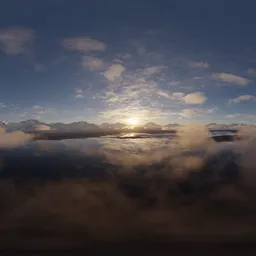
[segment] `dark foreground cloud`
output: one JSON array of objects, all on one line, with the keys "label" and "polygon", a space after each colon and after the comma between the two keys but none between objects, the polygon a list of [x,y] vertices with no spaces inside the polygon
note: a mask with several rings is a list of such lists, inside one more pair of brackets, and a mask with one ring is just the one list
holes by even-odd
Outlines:
[{"label": "dark foreground cloud", "polygon": [[40,248],[65,248],[85,246],[96,241],[113,241],[117,242],[132,239],[163,239],[169,241],[182,238],[186,238],[190,240],[211,240],[240,239],[254,234],[256,230],[256,223],[255,219],[256,207],[255,189],[256,177],[255,173],[256,167],[254,158],[256,154],[255,133],[247,130],[240,131],[243,140],[237,142],[218,144],[208,138],[208,132],[202,127],[188,127],[180,131],[177,140],[167,145],[149,145],[147,153],[135,154],[127,152],[122,154],[122,145],[106,143],[100,150],[94,150],[90,148],[79,148],[80,154],[103,156],[105,163],[110,163],[113,168],[109,171],[110,175],[106,179],[92,180],[84,178],[78,179],[60,179],[56,181],[29,180],[25,182],[20,180],[2,180],[0,186],[0,227],[1,235],[0,244],[1,248],[5,247]]}]

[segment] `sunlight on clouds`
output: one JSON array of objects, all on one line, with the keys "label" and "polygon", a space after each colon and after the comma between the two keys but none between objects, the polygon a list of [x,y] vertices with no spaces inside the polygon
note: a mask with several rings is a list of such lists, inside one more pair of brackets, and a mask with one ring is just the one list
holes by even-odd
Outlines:
[{"label": "sunlight on clouds", "polygon": [[137,125],[139,120],[137,119],[139,118],[133,117],[129,118],[126,120],[126,122],[129,126],[130,125]]},{"label": "sunlight on clouds", "polygon": [[196,93],[191,93],[186,95],[184,98],[184,102],[187,104],[201,104],[205,103],[207,99],[202,92],[194,92]]},{"label": "sunlight on clouds", "polygon": [[112,64],[104,73],[104,77],[108,79],[109,81],[113,82],[116,80],[114,79],[120,78],[122,74],[125,70],[125,67],[123,65],[119,64]]}]

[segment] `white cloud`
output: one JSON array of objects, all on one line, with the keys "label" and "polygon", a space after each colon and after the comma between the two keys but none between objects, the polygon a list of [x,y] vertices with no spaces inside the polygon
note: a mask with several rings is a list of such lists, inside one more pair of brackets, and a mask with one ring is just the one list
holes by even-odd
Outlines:
[{"label": "white cloud", "polygon": [[122,73],[125,71],[125,67],[123,65],[119,64],[114,64],[110,66],[104,73],[105,79],[106,77],[109,81],[114,82],[117,78],[121,77]]},{"label": "white cloud", "polygon": [[193,68],[198,68],[205,69],[209,68],[209,64],[206,62],[200,62],[190,61],[189,60],[188,65]]},{"label": "white cloud", "polygon": [[79,37],[75,37],[65,38],[62,43],[62,46],[67,49],[72,50],[83,52],[94,51],[104,51],[106,47],[106,46],[104,43],[86,36],[77,36]]},{"label": "white cloud", "polygon": [[82,58],[82,63],[81,61],[82,67],[90,69],[90,70],[97,69],[103,66],[104,64],[104,63],[101,59],[97,58],[90,57],[84,56]]},{"label": "white cloud", "polygon": [[34,31],[30,29],[22,28],[11,28],[9,29],[4,29],[0,30],[0,49],[7,55],[16,55],[28,52],[30,47],[33,42],[34,38]]},{"label": "white cloud", "polygon": [[230,83],[241,86],[245,86],[249,84],[252,81],[246,78],[235,75],[228,73],[215,73],[217,74],[213,74],[212,77],[213,79],[222,81],[223,82]]},{"label": "white cloud", "polygon": [[230,98],[229,103],[239,103],[243,101],[256,101],[256,96],[250,95],[242,95],[233,99],[231,99]]},{"label": "white cloud", "polygon": [[200,104],[204,104],[202,103],[206,102],[207,98],[202,92],[194,92],[196,93],[191,93],[186,95],[184,98],[184,102],[187,104],[195,104],[193,105]]},{"label": "white cloud", "polygon": [[0,103],[0,108],[6,108],[7,107],[4,103]]},{"label": "white cloud", "polygon": [[78,94],[75,96],[77,99],[81,99],[85,97],[81,94]]}]

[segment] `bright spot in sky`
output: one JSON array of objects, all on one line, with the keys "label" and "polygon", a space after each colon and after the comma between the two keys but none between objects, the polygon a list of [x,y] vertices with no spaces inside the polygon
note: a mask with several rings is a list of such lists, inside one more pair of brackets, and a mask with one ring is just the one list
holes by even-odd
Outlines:
[{"label": "bright spot in sky", "polygon": [[126,122],[128,125],[134,125],[138,124],[138,119],[134,117],[127,119]]}]

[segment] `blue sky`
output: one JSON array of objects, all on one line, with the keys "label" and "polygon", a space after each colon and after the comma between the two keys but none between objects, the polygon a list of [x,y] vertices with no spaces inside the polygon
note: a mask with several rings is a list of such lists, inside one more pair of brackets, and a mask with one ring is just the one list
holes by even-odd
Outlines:
[{"label": "blue sky", "polygon": [[96,123],[111,122],[128,122],[133,119],[140,123],[151,121],[161,124],[174,123],[205,122],[230,123],[237,122],[256,123],[256,37],[255,30],[256,18],[254,11],[256,7],[253,1],[191,1],[187,0],[167,1],[122,0],[118,1],[46,0],[42,1],[24,0],[1,1],[0,19],[0,119],[10,121],[20,121],[32,118],[47,122],[70,122],[83,120]]}]

